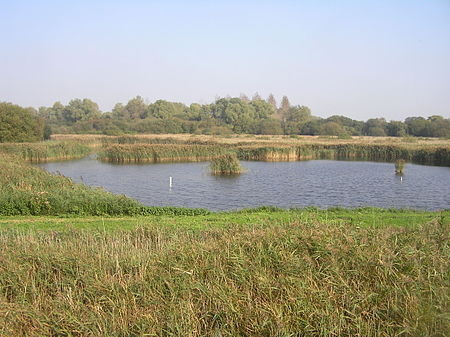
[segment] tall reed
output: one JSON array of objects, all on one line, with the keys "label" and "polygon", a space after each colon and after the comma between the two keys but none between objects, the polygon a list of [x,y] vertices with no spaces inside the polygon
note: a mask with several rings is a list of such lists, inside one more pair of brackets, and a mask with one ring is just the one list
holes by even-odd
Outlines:
[{"label": "tall reed", "polygon": [[119,145],[112,145],[104,147],[98,154],[98,158],[102,160],[119,163],[126,163],[159,162],[182,161],[191,161],[195,162],[200,161],[205,161],[228,152],[225,148],[220,146],[206,145],[170,144],[121,144]]},{"label": "tall reed", "polygon": [[212,159],[210,166],[212,174],[217,175],[235,175],[242,174],[243,170],[237,157],[236,153],[229,153],[231,154],[226,154],[218,156]]},{"label": "tall reed", "polygon": [[395,161],[395,173],[399,175],[402,175],[404,171],[405,161],[401,159]]},{"label": "tall reed", "polygon": [[92,152],[91,148],[86,145],[77,142],[69,141],[71,142],[63,141],[44,141],[46,142],[32,143],[0,143],[0,152],[17,155],[27,161],[34,162],[41,162],[55,160],[64,160],[81,158]]},{"label": "tall reed", "polygon": [[0,232],[0,301],[0,336],[221,336],[405,336],[448,336],[450,332],[448,322],[449,280],[448,265],[448,223],[434,221],[420,227],[380,227],[360,228],[350,224],[287,221],[276,224],[229,225],[223,228],[194,231],[175,227],[147,226],[136,230],[111,232],[104,231],[30,232],[8,230]]}]

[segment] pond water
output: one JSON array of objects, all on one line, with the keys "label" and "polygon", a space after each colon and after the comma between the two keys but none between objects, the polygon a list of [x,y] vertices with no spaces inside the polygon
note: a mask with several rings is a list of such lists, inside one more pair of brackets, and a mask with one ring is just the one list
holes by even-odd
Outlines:
[{"label": "pond water", "polygon": [[[112,192],[126,195],[150,206],[175,206],[216,210],[229,210],[270,205],[284,208],[314,206],[325,208],[336,206],[349,207],[371,206],[389,208],[411,208],[433,210],[450,208],[450,168],[406,164],[403,179],[395,175],[394,164],[357,161],[342,161],[320,160],[292,162],[241,162],[247,171],[240,176],[226,177],[212,176],[209,172],[209,163],[175,163],[132,165],[120,165],[101,162],[93,158],[86,158],[81,160],[38,164],[50,172],[59,173],[92,186],[101,186]],[[172,177],[172,187],[169,187],[169,177]]]}]

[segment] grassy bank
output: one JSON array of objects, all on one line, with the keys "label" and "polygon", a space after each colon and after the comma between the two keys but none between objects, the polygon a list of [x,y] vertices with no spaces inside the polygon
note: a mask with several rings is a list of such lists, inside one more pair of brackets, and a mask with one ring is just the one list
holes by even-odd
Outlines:
[{"label": "grassy bank", "polygon": [[134,215],[159,214],[180,215],[207,214],[208,211],[200,209],[186,209],[170,207],[147,207],[134,200],[121,195],[116,195],[108,192],[103,189],[90,187],[83,184],[76,184],[70,179],[63,176],[53,175],[42,169],[31,165],[17,157],[0,152],[0,215],[60,215],[65,214],[88,215]]},{"label": "grassy bank", "polygon": [[314,209],[289,211],[258,210],[185,217],[158,216],[144,217],[110,218],[0,217],[0,335],[11,336],[340,336],[448,336],[449,276],[448,272],[449,228],[449,212],[440,213],[367,209],[322,211]]},{"label": "grassy bank", "polygon": [[88,146],[79,142],[71,141],[44,141],[46,142],[30,143],[0,143],[0,153],[9,154],[18,156],[24,160],[32,162],[43,162],[47,161],[77,159],[84,157],[92,152],[91,148]]}]

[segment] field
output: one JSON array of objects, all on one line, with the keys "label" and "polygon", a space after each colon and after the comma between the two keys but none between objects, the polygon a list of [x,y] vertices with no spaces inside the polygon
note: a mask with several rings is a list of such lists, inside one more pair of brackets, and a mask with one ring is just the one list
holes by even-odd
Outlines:
[{"label": "field", "polygon": [[[241,136],[236,143],[226,145],[228,138],[215,139],[167,138],[158,136],[122,139],[93,136],[72,136],[47,143],[0,146],[0,312],[0,336],[407,336],[449,336],[450,277],[449,273],[450,229],[450,210],[435,212],[367,208],[322,210],[315,208],[285,210],[269,207],[233,212],[214,213],[206,210],[165,207],[146,207],[131,199],[75,183],[65,177],[52,175],[25,162],[32,160],[24,149],[35,146],[41,149],[62,143],[79,144],[84,147],[67,147],[75,151],[96,151],[105,146],[129,145],[136,146],[217,146],[221,149],[265,146],[279,137],[268,140],[254,137],[246,143]],[[448,141],[419,141],[400,143],[402,147],[428,152],[438,148],[448,148]],[[320,146],[343,141],[317,138],[308,146]],[[47,151],[40,158],[47,161],[57,157],[63,152]],[[281,138],[277,147],[283,148],[287,142],[308,142],[302,139]],[[392,146],[378,142],[375,146]],[[70,150],[64,156],[70,158]]]}]

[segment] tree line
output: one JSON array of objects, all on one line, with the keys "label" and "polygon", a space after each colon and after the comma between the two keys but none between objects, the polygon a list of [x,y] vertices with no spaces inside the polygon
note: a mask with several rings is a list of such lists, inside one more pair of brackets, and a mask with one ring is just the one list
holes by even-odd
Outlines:
[{"label": "tree line", "polygon": [[279,105],[272,93],[266,100],[256,93],[251,99],[242,93],[239,97],[218,98],[212,104],[202,104],[194,103],[188,106],[182,103],[159,100],[147,104],[142,97],[136,96],[124,104],[118,102],[110,112],[102,112],[97,103],[89,99],[73,99],[66,106],[57,101],[50,107],[24,108],[8,103],[0,103],[0,142],[16,140],[27,141],[46,138],[51,133],[94,133],[110,135],[117,135],[125,133],[188,133],[224,135],[234,133],[303,135],[324,135],[346,137],[363,135],[368,136],[387,136],[450,137],[450,119],[435,115],[428,117],[409,117],[402,121],[387,121],[383,118],[373,118],[366,121],[359,121],[343,116],[336,115],[326,118],[314,117],[307,106],[291,104],[288,97],[284,96]]}]

